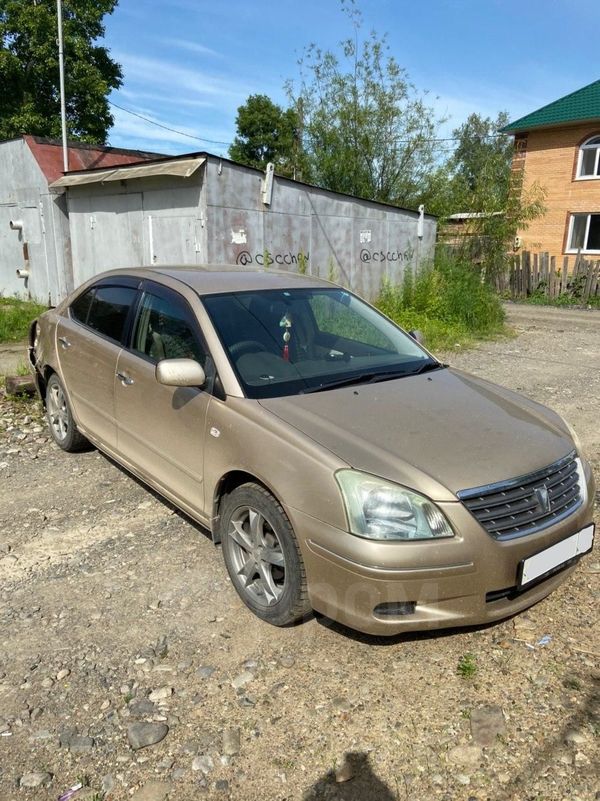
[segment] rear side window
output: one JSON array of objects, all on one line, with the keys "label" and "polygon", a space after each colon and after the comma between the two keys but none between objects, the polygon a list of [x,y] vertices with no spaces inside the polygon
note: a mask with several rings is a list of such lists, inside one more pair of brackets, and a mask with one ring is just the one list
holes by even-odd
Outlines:
[{"label": "rear side window", "polygon": [[138,291],[134,287],[102,286],[96,289],[87,316],[86,324],[101,334],[117,341],[122,339],[123,332],[130,308],[134,302]]},{"label": "rear side window", "polygon": [[78,297],[70,306],[71,317],[84,324],[87,324],[88,316],[94,295],[95,289],[94,287]]}]

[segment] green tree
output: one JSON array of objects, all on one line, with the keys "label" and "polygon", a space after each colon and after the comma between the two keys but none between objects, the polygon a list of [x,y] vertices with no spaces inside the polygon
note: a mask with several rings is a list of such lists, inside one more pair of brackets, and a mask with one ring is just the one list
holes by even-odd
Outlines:
[{"label": "green tree", "polygon": [[[59,138],[61,134],[56,0],[0,0],[0,139],[12,138],[24,133]],[[104,143],[113,122],[107,98],[111,90],[120,87],[122,80],[121,68],[110,57],[108,50],[95,42],[104,35],[103,17],[114,10],[118,0],[65,0],[63,7],[63,29],[65,60],[65,91],[68,138],[94,143]]]},{"label": "green tree", "polygon": [[431,174],[426,195],[423,199],[429,211],[440,216],[440,227],[444,229],[445,221],[451,214],[468,213],[473,215],[465,224],[467,235],[463,238],[459,249],[462,255],[485,265],[487,273],[491,275],[504,268],[507,252],[511,251],[516,233],[526,228],[529,222],[544,211],[544,190],[537,184],[524,191],[522,171],[512,169],[513,142],[511,137],[498,134],[498,130],[508,123],[508,115],[501,111],[495,120],[471,113],[464,124],[454,130],[455,149],[444,164]]},{"label": "green tree", "polygon": [[498,134],[499,129],[508,124],[509,118],[507,112],[500,112],[495,120],[472,113],[463,125],[453,131],[453,135],[458,142],[451,161],[455,178],[466,190],[477,194],[482,192],[488,202],[504,203],[510,179],[513,148],[512,138],[506,135]]},{"label": "green tree", "polygon": [[374,32],[362,37],[362,17],[352,2],[341,4],[354,28],[354,35],[340,43],[340,52],[324,51],[313,44],[308,47],[299,63],[300,71],[299,85],[288,82],[288,94],[294,106],[303,110],[303,142],[311,181],[326,188],[370,199],[404,205],[414,205],[422,193],[424,184],[436,161],[434,138],[439,120],[390,53],[385,36],[380,37]]},{"label": "green tree", "polygon": [[299,125],[298,114],[291,108],[285,110],[271,100],[267,95],[250,95],[245,103],[238,108],[236,123],[237,134],[229,150],[229,155],[232,160],[263,170],[270,161],[274,164],[276,172],[286,176],[298,178],[302,177],[302,156],[299,135]]}]

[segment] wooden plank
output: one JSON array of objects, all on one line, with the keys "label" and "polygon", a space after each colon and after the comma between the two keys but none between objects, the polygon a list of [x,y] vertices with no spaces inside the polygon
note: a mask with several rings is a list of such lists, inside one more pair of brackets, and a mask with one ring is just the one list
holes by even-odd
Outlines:
[{"label": "wooden plank", "polygon": [[600,261],[597,261],[594,265],[594,272],[592,276],[592,280],[590,284],[590,293],[588,297],[595,298],[598,293],[598,286],[600,283]]},{"label": "wooden plank", "polygon": [[567,292],[568,276],[568,271],[569,261],[568,256],[564,256],[563,263],[561,285],[560,292],[563,294]]},{"label": "wooden plank", "polygon": [[548,254],[545,252],[540,255],[540,266],[541,280],[545,288],[545,294],[548,298],[550,295],[549,279],[548,262]]},{"label": "wooden plank", "polygon": [[558,292],[556,269],[556,260],[555,256],[550,256],[550,283],[551,297],[556,299]]},{"label": "wooden plank", "polygon": [[36,390],[35,384],[31,376],[7,376],[5,380],[5,390],[8,395],[30,394],[31,395],[35,394]]},{"label": "wooden plank", "polygon": [[587,303],[589,298],[591,286],[592,281],[595,270],[595,265],[591,262],[587,262],[586,278],[583,290],[582,297],[583,302]]}]

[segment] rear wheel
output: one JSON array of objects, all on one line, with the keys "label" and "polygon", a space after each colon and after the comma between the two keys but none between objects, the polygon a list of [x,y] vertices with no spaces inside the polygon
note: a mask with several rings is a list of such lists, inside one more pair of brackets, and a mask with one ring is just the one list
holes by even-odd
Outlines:
[{"label": "rear wheel", "polygon": [[274,625],[285,626],[301,619],[310,612],[306,583],[305,569],[293,529],[282,507],[271,494],[260,485],[249,483],[237,488],[225,499],[221,513],[221,538],[225,563],[234,586],[244,603],[260,618]]},{"label": "rear wheel", "polygon": [[78,430],[73,418],[63,385],[56,374],[52,374],[48,381],[46,391],[46,414],[50,432],[55,442],[64,450],[68,452],[77,452],[89,447],[89,442]]}]

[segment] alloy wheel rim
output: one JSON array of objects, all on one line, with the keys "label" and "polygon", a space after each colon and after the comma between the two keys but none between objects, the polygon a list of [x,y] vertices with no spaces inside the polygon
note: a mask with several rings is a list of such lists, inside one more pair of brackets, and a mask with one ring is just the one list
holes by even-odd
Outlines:
[{"label": "alloy wheel rim", "polygon": [[48,415],[51,427],[57,439],[62,441],[67,437],[69,429],[69,419],[65,395],[61,387],[55,384],[50,389],[48,401]]},{"label": "alloy wheel rim", "polygon": [[231,544],[231,554],[235,573],[242,591],[255,602],[265,607],[272,606],[278,602],[285,588],[286,574],[285,558],[276,531],[262,513],[248,505],[236,508],[230,519],[228,533]]}]

